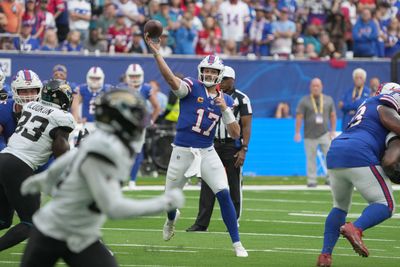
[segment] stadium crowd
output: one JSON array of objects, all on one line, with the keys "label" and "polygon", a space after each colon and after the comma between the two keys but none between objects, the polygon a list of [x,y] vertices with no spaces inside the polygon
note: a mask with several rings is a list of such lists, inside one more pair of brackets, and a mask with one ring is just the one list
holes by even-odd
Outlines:
[{"label": "stadium crowd", "polygon": [[234,56],[247,56],[251,58],[263,56],[272,56],[280,58],[316,59],[320,58],[391,57],[400,49],[399,28],[400,0],[227,0],[89,0],[2,0],[0,4],[0,49],[28,51],[40,50],[90,53],[134,53],[145,54],[150,52],[143,39],[143,25],[150,19],[158,19],[163,25],[165,30],[162,35],[160,52],[165,56],[173,54],[198,55],[218,54],[223,57]]}]

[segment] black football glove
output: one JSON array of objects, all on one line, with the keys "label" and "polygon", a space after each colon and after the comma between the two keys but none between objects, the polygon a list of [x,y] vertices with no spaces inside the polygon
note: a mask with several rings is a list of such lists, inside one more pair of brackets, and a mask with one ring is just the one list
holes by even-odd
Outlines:
[{"label": "black football glove", "polygon": [[84,138],[85,138],[89,135],[89,131],[85,128],[84,130],[80,130],[78,134],[77,141],[76,139],[75,147],[78,147]]}]

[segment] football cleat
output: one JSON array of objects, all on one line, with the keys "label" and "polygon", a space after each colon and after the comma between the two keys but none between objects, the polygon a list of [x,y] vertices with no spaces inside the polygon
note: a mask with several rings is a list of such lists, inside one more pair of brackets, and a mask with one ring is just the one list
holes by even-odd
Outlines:
[{"label": "football cleat", "polygon": [[331,254],[323,253],[319,255],[316,266],[323,267],[330,267],[332,264],[332,258]]},{"label": "football cleat", "polygon": [[340,232],[350,243],[353,247],[353,248],[360,256],[364,257],[368,257],[369,253],[367,248],[362,240],[362,230],[356,227],[350,222],[347,223],[340,227]]},{"label": "football cleat", "polygon": [[248,257],[248,254],[246,250],[243,246],[240,241],[238,242],[233,243],[233,247],[235,252],[236,257]]},{"label": "football cleat", "polygon": [[167,218],[163,228],[163,239],[166,241],[168,241],[174,236],[175,232],[175,227],[176,223],[180,216],[180,211],[178,210],[176,210],[176,214],[174,220],[171,221]]}]

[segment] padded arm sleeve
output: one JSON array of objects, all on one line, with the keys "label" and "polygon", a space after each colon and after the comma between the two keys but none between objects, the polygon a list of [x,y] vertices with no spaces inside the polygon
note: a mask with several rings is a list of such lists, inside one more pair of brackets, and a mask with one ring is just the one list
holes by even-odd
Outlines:
[{"label": "padded arm sleeve", "polygon": [[135,217],[159,213],[168,209],[169,209],[169,199],[163,195],[147,200],[136,200],[124,198],[121,191],[119,181],[111,176],[113,173],[117,173],[116,167],[108,162],[104,161],[97,157],[92,156],[88,156],[81,165],[81,172],[85,178],[98,208],[111,219],[126,218]]}]

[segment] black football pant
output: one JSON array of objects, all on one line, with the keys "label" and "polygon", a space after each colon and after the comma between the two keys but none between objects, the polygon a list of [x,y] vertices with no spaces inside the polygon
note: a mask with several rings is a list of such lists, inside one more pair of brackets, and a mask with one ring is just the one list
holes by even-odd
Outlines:
[{"label": "black football pant", "polygon": [[7,249],[23,241],[28,238],[32,223],[32,216],[40,206],[40,194],[24,196],[23,197],[20,191],[21,184],[30,176],[33,175],[33,170],[23,161],[11,154],[5,153],[0,153],[0,230],[9,228],[11,226],[15,210],[20,219],[20,223],[9,229],[0,239],[0,251]]},{"label": "black football pant", "polygon": [[[236,168],[234,165],[236,159],[234,156],[239,150],[235,145],[235,143],[226,143],[222,144],[215,141],[214,146],[225,168],[228,177],[228,181],[230,193],[231,198],[234,205],[237,217],[238,218],[240,217],[241,209],[241,168]],[[204,182],[202,182],[201,187],[199,203],[199,211],[196,220],[195,224],[204,227],[208,227],[209,225],[213,210],[215,201],[215,196],[210,187]]]},{"label": "black football pant", "polygon": [[68,249],[66,242],[54,239],[43,234],[35,227],[33,227],[26,247],[22,259],[20,267],[54,267],[59,259],[63,259],[68,266],[75,267],[117,267],[118,265],[115,259],[109,250],[99,241],[97,241],[79,253],[74,253]]}]

